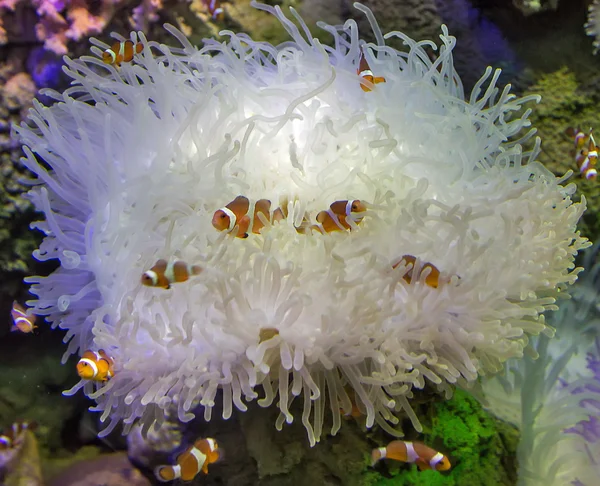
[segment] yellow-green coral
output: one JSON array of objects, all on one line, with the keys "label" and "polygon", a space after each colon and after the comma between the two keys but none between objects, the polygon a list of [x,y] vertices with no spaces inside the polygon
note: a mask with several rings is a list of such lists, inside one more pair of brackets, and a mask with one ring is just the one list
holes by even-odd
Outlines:
[{"label": "yellow-green coral", "polygon": [[599,131],[597,101],[579,90],[579,82],[575,74],[566,67],[552,73],[542,75],[539,80],[524,94],[540,94],[542,99],[538,106],[534,109],[530,118],[533,126],[538,129],[538,134],[542,140],[542,152],[538,160],[557,175],[564,175],[570,168],[575,173],[569,182],[576,182],[578,190],[574,200],[579,200],[581,194],[585,194],[588,204],[588,211],[584,214],[580,232],[589,237],[598,234],[598,221],[597,216],[600,211],[600,186],[598,181],[589,181],[581,177],[574,158],[573,145],[573,140],[564,133],[569,126],[578,127],[586,131],[591,127]]}]

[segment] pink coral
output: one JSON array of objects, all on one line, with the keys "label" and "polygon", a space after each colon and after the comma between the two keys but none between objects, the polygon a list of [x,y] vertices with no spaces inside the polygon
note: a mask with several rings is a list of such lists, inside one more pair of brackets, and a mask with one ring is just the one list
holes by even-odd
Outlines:
[{"label": "pink coral", "polygon": [[[11,36],[3,27],[2,18],[5,11],[15,11],[20,8],[34,7],[38,18],[35,27],[35,32],[38,39],[44,42],[44,47],[60,55],[66,54],[68,50],[67,43],[72,40],[77,41],[87,36],[101,33],[118,11],[130,3],[126,0],[103,0],[99,2],[91,0],[0,0],[0,44],[6,44]],[[157,20],[157,11],[162,8],[162,0],[142,0],[140,4],[133,9],[133,13],[130,19],[131,24],[137,29],[141,28],[146,29],[148,25]]]}]

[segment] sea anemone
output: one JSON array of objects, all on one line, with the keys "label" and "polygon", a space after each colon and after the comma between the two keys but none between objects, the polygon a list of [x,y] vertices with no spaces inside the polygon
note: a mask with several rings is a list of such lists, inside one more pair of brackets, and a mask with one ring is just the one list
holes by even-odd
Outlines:
[{"label": "sea anemone", "polygon": [[[225,43],[207,40],[197,49],[174,27],[165,26],[182,47],[168,47],[132,33],[144,50],[119,68],[101,63],[101,50],[109,47],[95,39],[94,55],[65,61],[73,85],[64,92],[46,91],[56,102],[48,108],[37,103],[18,132],[25,146],[24,164],[38,176],[28,196],[46,219],[33,225],[46,235],[35,258],[60,260],[61,266],[48,277],[30,277],[33,311],[67,332],[68,354],[103,349],[115,360],[115,377],[100,383],[80,381],[68,394],[81,389],[96,402],[107,434],[118,424],[158,427],[172,412],[182,421],[191,421],[200,404],[208,421],[218,396],[222,398],[224,419],[253,399],[265,407],[276,402],[281,413],[275,426],[293,421],[291,402],[302,396],[302,421],[312,445],[320,439],[325,423],[333,435],[340,427],[340,409],[350,410],[354,400],[370,428],[374,423],[399,436],[398,415],[407,414],[417,431],[422,428],[410,404],[413,390],[432,385],[449,397],[454,384],[468,385],[482,373],[497,372],[506,359],[522,356],[529,334],[549,332],[541,312],[554,308],[555,296],[576,280],[573,256],[588,243],[575,230],[586,203],[572,204],[573,191],[537,162],[539,139],[525,152],[520,144],[533,136],[524,104],[538,97],[517,98],[496,85],[500,72],[487,69],[467,100],[451,59],[455,41],[442,26],[441,43],[417,42],[396,31],[383,35],[368,8],[354,4],[368,18],[377,43],[365,44],[353,19],[340,26],[317,24],[334,38],[332,47],[319,43],[293,9],[294,24],[276,7],[253,5],[276,16],[293,39],[277,46],[224,30]],[[212,228],[212,215],[239,195],[280,205],[287,216],[244,238]],[[181,260],[204,269],[200,275],[166,289],[140,285],[140,276],[160,259]],[[344,231],[318,231],[316,215],[335,202],[356,199],[366,205],[360,221],[349,216]],[[381,82],[374,85],[356,75],[362,55]],[[385,44],[402,42],[402,51]]]}]

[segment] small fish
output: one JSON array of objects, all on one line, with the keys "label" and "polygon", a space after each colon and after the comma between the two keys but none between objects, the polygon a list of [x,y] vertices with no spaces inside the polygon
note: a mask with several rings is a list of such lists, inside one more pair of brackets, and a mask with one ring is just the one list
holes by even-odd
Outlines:
[{"label": "small fish", "polygon": [[240,195],[224,207],[217,210],[214,214],[212,220],[212,225],[219,231],[225,231],[232,232],[236,225],[238,226],[238,231],[235,237],[244,238],[248,238],[247,230],[251,221],[247,214],[249,209],[249,199]]},{"label": "small fish", "polygon": [[221,456],[221,452],[218,447],[217,443],[213,438],[198,439],[193,445],[189,447],[182,453],[178,455],[175,461],[176,465],[162,465],[155,468],[155,475],[158,480],[162,482],[172,481],[176,479],[180,479],[184,481],[191,481],[202,471],[204,474],[208,474],[208,465],[212,464],[218,461]]},{"label": "small fish", "polygon": [[285,219],[286,215],[280,206],[271,213],[271,201],[267,199],[260,199],[255,203],[253,213],[249,214],[250,203],[247,197],[240,195],[224,207],[215,212],[212,219],[212,225],[219,231],[225,231],[232,232],[237,224],[238,228],[236,237],[241,238],[247,238],[251,221],[252,223],[252,233],[257,234],[265,227],[264,221],[271,223]]},{"label": "small fish", "polygon": [[596,180],[598,173],[595,167],[598,159],[598,149],[592,134],[592,127],[587,135],[577,128],[569,127],[565,133],[574,139],[575,153],[575,161],[580,171],[581,176],[588,180]]},{"label": "small fish", "polygon": [[448,458],[443,454],[427,446],[423,443],[418,441],[412,442],[397,440],[391,442],[385,447],[373,449],[372,454],[372,466],[382,459],[387,458],[409,463],[416,463],[420,471],[427,470],[445,471],[451,469],[451,464]]},{"label": "small fish", "polygon": [[204,5],[206,6],[210,14],[212,19],[218,22],[222,22],[224,19],[225,13],[218,0],[203,0]]},{"label": "small fish", "polygon": [[[574,139],[574,142],[576,151],[583,149],[586,144],[587,135],[582,131],[578,128],[573,127],[569,127],[564,131],[568,136]],[[592,130],[590,128],[590,136]]]},{"label": "small fish", "polygon": [[13,301],[13,306],[11,310],[11,316],[13,320],[13,326],[11,327],[11,331],[19,331],[23,333],[30,333],[39,326],[35,326],[36,319],[36,315],[27,315],[25,308],[18,303],[19,302]]},{"label": "small fish", "polygon": [[316,219],[319,224],[312,227],[321,233],[326,232],[350,230],[352,226],[346,221],[350,217],[357,225],[361,222],[363,217],[357,214],[367,211],[365,204],[359,200],[343,200],[332,203],[328,211],[322,211],[318,213]]},{"label": "small fish", "polygon": [[171,284],[176,283],[185,282],[192,276],[199,275],[203,270],[200,266],[194,265],[190,265],[182,261],[177,261],[170,263],[163,259],[159,259],[151,269],[143,273],[141,279],[142,285],[167,289],[170,289]]},{"label": "small fish", "polygon": [[342,414],[343,418],[348,420],[352,418],[358,419],[364,415],[361,411],[357,404],[355,392],[347,387],[345,387],[347,393],[350,400],[351,406],[350,410],[346,411],[342,408],[340,408],[340,413]]},{"label": "small fish", "polygon": [[102,56],[102,59],[104,63],[112,65],[120,66],[122,62],[128,62],[132,61],[134,54],[138,54],[142,52],[143,48],[143,44],[139,43],[134,44],[131,40],[126,40],[128,41],[115,42],[111,48],[105,50]]},{"label": "small fish", "polygon": [[19,445],[23,441],[25,430],[35,430],[37,424],[34,422],[22,421],[18,421],[14,422],[9,430],[3,430],[0,436],[0,450],[10,449]]},{"label": "small fish", "polygon": [[[387,81],[384,77],[376,77],[371,70],[369,65],[365,57],[363,52],[361,52],[359,62],[359,66],[357,70],[357,75],[366,81],[372,84],[377,84],[382,83]],[[360,85],[363,91],[369,92],[373,89],[365,83],[361,82]]]},{"label": "small fish", "polygon": [[98,351],[93,351],[89,350],[85,351],[76,366],[78,374],[81,379],[101,382],[106,381],[114,376],[114,372],[113,368],[114,364],[114,360],[105,353],[102,349]]},{"label": "small fish", "polygon": [[[430,268],[431,270],[425,280],[426,284],[431,287],[436,288],[440,285],[440,272],[438,268],[431,263],[427,262],[422,265],[420,272],[421,274],[425,269]],[[412,268],[402,277],[407,283],[411,284],[416,258],[412,255],[403,255],[400,260],[396,263],[392,265],[393,270],[403,262],[404,262],[405,266],[412,264]]]}]

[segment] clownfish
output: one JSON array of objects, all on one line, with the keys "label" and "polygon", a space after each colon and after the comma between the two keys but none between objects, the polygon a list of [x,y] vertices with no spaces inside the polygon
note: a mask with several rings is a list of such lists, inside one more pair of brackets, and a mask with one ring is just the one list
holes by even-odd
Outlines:
[{"label": "clownfish", "polygon": [[361,411],[357,404],[355,392],[347,387],[345,387],[351,404],[351,408],[349,410],[345,410],[340,407],[340,413],[342,414],[343,418],[348,420],[352,418],[357,419],[365,415]]},{"label": "clownfish", "polygon": [[102,59],[104,63],[112,65],[120,66],[122,62],[128,62],[132,61],[134,54],[138,54],[142,52],[144,46],[140,43],[135,44],[130,40],[127,41],[115,42],[111,48],[105,50],[102,56]]},{"label": "clownfish", "polygon": [[35,326],[36,319],[36,315],[27,315],[25,308],[18,303],[19,302],[14,301],[11,311],[11,316],[13,320],[13,324],[10,331],[19,331],[23,333],[30,333],[39,326]]},{"label": "clownfish", "polygon": [[250,219],[247,214],[249,207],[249,199],[240,195],[225,206],[215,211],[212,220],[213,227],[219,231],[226,231],[231,232],[237,224],[238,228],[238,231],[236,236],[240,238],[248,238],[247,230],[250,223]]},{"label": "clownfish", "polygon": [[438,452],[419,441],[412,442],[396,440],[391,442],[385,447],[373,449],[372,454],[372,465],[374,465],[380,460],[386,458],[409,463],[415,463],[421,471],[430,469],[438,471],[446,471],[451,468],[451,464],[448,458],[443,454]]},{"label": "clownfish", "polygon": [[155,468],[155,475],[158,480],[162,482],[172,481],[176,479],[181,479],[184,481],[192,481],[201,471],[205,474],[208,474],[208,465],[215,463],[219,460],[221,453],[215,440],[211,438],[198,439],[193,445],[189,447],[182,453],[178,455],[175,461],[176,465],[162,465]]},{"label": "clownfish", "polygon": [[261,230],[265,225],[264,220],[271,223],[285,219],[286,215],[282,209],[278,207],[271,215],[271,201],[267,199],[260,199],[255,203],[253,214],[249,215],[250,202],[246,197],[240,195],[224,207],[217,210],[214,214],[212,220],[213,227],[219,231],[225,231],[232,232],[237,225],[238,230],[235,236],[239,238],[247,238],[251,221],[252,223],[252,233],[259,234]]},{"label": "clownfish", "polygon": [[327,232],[350,230],[351,227],[346,218],[350,218],[358,225],[364,217],[356,215],[367,210],[366,205],[359,200],[348,201],[350,200],[343,200],[341,201],[336,201],[330,205],[329,210],[319,212],[316,217],[318,225],[314,225],[313,228],[322,233]]},{"label": "clownfish", "polygon": [[[420,272],[421,274],[427,267],[431,269],[429,273],[425,279],[425,283],[429,286],[434,288],[438,288],[439,284],[445,282],[440,279],[440,271],[434,264],[427,262],[422,265]],[[392,265],[393,269],[397,268],[403,261],[406,266],[412,263],[412,268],[402,277],[409,285],[412,281],[414,268],[416,261],[416,257],[412,255],[403,255],[399,261]]]},{"label": "clownfish", "polygon": [[187,281],[192,276],[199,275],[203,270],[200,266],[194,265],[190,265],[182,261],[177,261],[170,263],[163,259],[159,259],[151,269],[143,273],[141,278],[141,282],[143,286],[158,287],[170,290],[171,283],[178,283]]},{"label": "clownfish", "polygon": [[[364,80],[374,85],[375,84],[386,82],[386,79],[383,77],[376,77],[371,70],[369,65],[365,57],[363,52],[361,52],[359,60],[359,66],[357,70],[357,75]],[[360,85],[363,91],[369,92],[373,89],[371,87],[362,82],[361,81]]]},{"label": "clownfish", "polygon": [[37,426],[35,422],[19,421],[13,423],[10,429],[5,431],[3,430],[0,436],[0,450],[10,449],[19,445],[23,441],[25,432],[27,430],[35,430],[36,426]]},{"label": "clownfish", "polygon": [[113,371],[114,362],[112,358],[107,355],[105,351],[101,349],[98,351],[93,351],[89,350],[85,351],[76,366],[78,375],[85,380],[96,381],[101,382],[106,381],[114,376],[114,369]]},{"label": "clownfish", "polygon": [[580,130],[569,126],[565,133],[574,139],[575,153],[575,161],[580,171],[581,176],[589,180],[593,180],[597,178],[598,173],[595,167],[598,159],[598,149],[592,134],[592,128],[587,135]]},{"label": "clownfish", "polygon": [[212,19],[219,22],[223,21],[225,16],[224,9],[220,6],[220,2],[217,0],[203,0],[204,5],[206,6],[210,14]]}]

